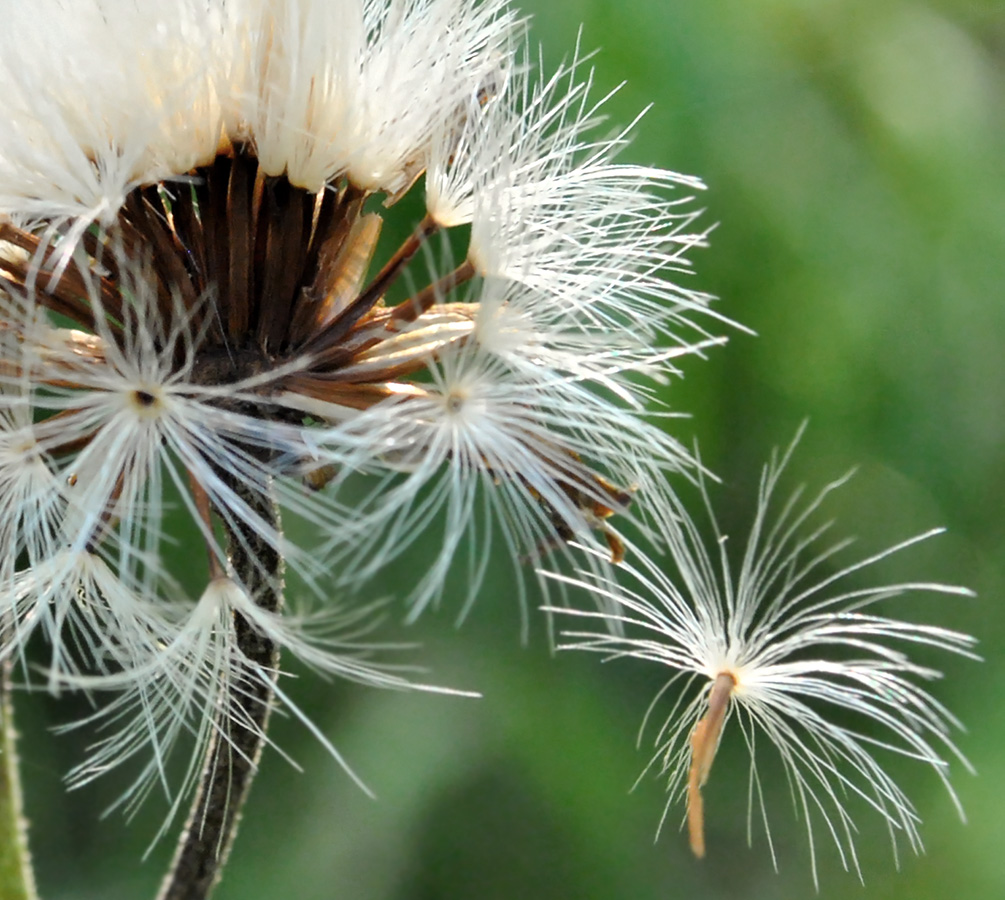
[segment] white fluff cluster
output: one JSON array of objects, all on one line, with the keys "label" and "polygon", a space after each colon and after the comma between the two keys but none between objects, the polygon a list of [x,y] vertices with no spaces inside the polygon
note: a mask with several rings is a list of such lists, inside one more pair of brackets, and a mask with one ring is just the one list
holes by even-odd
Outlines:
[{"label": "white fluff cluster", "polygon": [[423,170],[429,147],[469,95],[505,58],[519,21],[503,0],[360,0],[356,2],[261,0],[174,0],[155,9],[129,0],[45,0],[32,4],[6,0],[0,6],[6,24],[0,39],[0,114],[5,124],[0,159],[0,207],[47,224],[55,219],[112,222],[127,194],[136,186],[179,177],[214,158],[223,144],[252,139],[265,170],[315,192],[345,172],[365,188],[397,195]]}]

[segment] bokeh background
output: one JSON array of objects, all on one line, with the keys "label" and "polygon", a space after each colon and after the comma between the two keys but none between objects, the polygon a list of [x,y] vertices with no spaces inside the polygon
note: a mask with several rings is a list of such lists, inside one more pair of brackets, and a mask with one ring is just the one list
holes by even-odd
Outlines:
[{"label": "bokeh background", "polygon": [[[925,856],[903,855],[896,871],[882,822],[865,811],[859,818],[863,888],[820,835],[820,898],[1005,898],[1005,516],[1005,7],[997,0],[523,0],[551,65],[570,54],[581,22],[584,48],[596,48],[597,95],[627,81],[607,107],[613,121],[626,122],[652,103],[625,158],[700,175],[707,181],[704,222],[717,224],[710,249],[696,253],[693,286],[720,296],[720,310],[758,333],[731,332],[729,346],[686,364],[684,381],[673,383],[668,400],[693,418],[674,423],[683,440],[696,439],[723,484],[716,492],[727,530],[748,522],[759,465],[808,416],[811,425],[789,472],[789,484],[820,483],[857,464],[860,471],[829,507],[864,552],[940,524],[949,534],[885,565],[883,573],[969,585],[979,599],[930,598],[902,601],[890,611],[980,635],[983,664],[942,657],[945,679],[933,689],[968,726],[958,741],[980,774],[956,767],[953,781],[968,814],[964,825],[932,773],[901,759],[889,765],[924,817]],[[483,691],[480,702],[363,691],[304,678],[288,687],[379,797],[365,798],[296,722],[278,720],[273,737],[303,767],[301,774],[272,752],[264,762],[219,900],[286,897],[351,900],[789,898],[814,895],[804,825],[795,820],[784,781],[768,783],[768,800],[779,870],[776,874],[761,828],[746,842],[746,762],[736,733],[727,735],[706,793],[709,854],[701,864],[691,859],[675,811],[658,843],[652,843],[663,802],[662,784],[650,777],[628,793],[649,755],[634,746],[635,730],[662,677],[651,668],[550,652],[543,620],[535,617],[525,644],[508,568],[501,564],[461,629],[451,603],[395,636],[421,641],[435,681]],[[124,785],[113,779],[67,796],[60,777],[79,755],[78,737],[50,735],[48,726],[67,719],[73,702],[34,697],[19,704],[32,838],[45,900],[127,900],[151,896],[174,842],[165,841],[141,858],[164,810],[154,804],[131,824],[98,815]],[[373,587],[375,596],[404,591],[413,570],[406,562]]]}]

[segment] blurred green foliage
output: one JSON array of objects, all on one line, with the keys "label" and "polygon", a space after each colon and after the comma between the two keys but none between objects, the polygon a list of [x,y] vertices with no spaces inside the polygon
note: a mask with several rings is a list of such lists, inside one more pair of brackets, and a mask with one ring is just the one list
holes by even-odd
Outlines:
[{"label": "blurred green foliage", "polygon": [[[939,659],[947,677],[933,689],[970,728],[959,740],[980,774],[953,773],[970,823],[962,825],[933,774],[903,758],[889,763],[925,821],[926,856],[904,855],[896,872],[882,822],[867,810],[858,818],[865,889],[859,889],[820,834],[821,897],[996,899],[1005,896],[1005,704],[1003,573],[1005,560],[1005,12],[999,0],[673,0],[526,0],[550,64],[570,53],[582,21],[584,49],[596,47],[597,95],[627,81],[607,106],[612,122],[625,122],[652,102],[625,157],[703,176],[710,189],[699,198],[713,232],[711,249],[695,253],[694,286],[720,296],[719,309],[757,332],[757,338],[733,331],[728,347],[685,363],[685,380],[671,386],[668,401],[693,417],[675,422],[683,440],[699,439],[706,462],[725,482],[716,493],[730,530],[748,522],[757,474],[771,447],[787,442],[804,416],[812,424],[790,471],[790,483],[818,484],[857,464],[861,471],[829,508],[871,550],[940,523],[950,532],[884,571],[972,586],[980,598],[906,601],[896,612],[980,635],[985,663]],[[657,845],[652,841],[662,808],[662,785],[650,777],[627,793],[649,756],[633,748],[634,733],[661,677],[649,667],[549,654],[545,623],[537,616],[524,647],[508,569],[501,564],[462,629],[449,603],[403,634],[422,643],[433,681],[485,692],[482,701],[364,692],[306,677],[289,687],[380,798],[367,800],[295,722],[277,721],[273,737],[306,771],[301,775],[273,752],[266,757],[219,900],[294,897],[304,900],[421,900],[785,898],[813,896],[804,826],[795,819],[784,780],[771,782],[768,801],[780,872],[775,874],[761,828],[747,848],[746,762],[736,734],[727,736],[706,793],[709,855],[701,864],[691,859],[674,810]],[[60,779],[80,751],[78,736],[52,737],[46,726],[70,718],[74,701],[34,696],[19,703],[32,836],[45,900],[128,900],[151,895],[173,847],[165,840],[140,860],[163,811],[154,804],[131,824],[97,815],[123,785],[114,778],[67,796]],[[398,566],[373,588],[375,596],[403,591],[409,566]]]}]

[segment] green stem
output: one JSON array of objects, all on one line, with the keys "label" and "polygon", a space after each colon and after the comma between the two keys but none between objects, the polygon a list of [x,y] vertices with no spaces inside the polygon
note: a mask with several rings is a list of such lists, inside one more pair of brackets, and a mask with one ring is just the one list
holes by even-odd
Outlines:
[{"label": "green stem", "polygon": [[[162,885],[158,900],[206,900],[220,879],[239,824],[240,815],[266,741],[265,735],[274,694],[272,685],[259,678],[246,677],[221,687],[218,720],[208,747],[199,786],[170,869]],[[236,534],[225,528],[231,569],[259,607],[278,613],[283,604],[283,560],[274,547],[251,528],[243,528]],[[278,648],[237,616],[235,623],[238,647],[253,666],[278,671]],[[279,509],[272,500],[235,482],[229,486],[261,519],[277,532],[280,526]]]},{"label": "green stem", "polygon": [[27,824],[22,812],[23,805],[16,747],[16,731],[14,726],[11,681],[12,663],[8,660],[0,665],[0,751],[0,896],[5,900],[38,900],[27,840]]}]

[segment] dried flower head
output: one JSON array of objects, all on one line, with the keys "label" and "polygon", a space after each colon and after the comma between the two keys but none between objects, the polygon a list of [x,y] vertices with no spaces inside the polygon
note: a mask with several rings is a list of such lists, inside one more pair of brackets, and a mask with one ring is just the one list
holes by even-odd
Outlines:
[{"label": "dried flower head", "polygon": [[[882,601],[916,591],[970,597],[967,589],[928,582],[905,582],[863,588],[853,583],[856,573],[939,533],[932,530],[842,567],[832,563],[851,541],[824,542],[831,524],[813,525],[812,518],[828,494],[847,480],[834,481],[804,504],[799,489],[775,511],[772,497],[796,443],[782,456],[775,455],[762,474],[755,518],[735,575],[728,557],[726,536],[720,531],[703,485],[703,495],[716,539],[715,557],[706,551],[702,535],[683,509],[667,540],[674,565],[669,575],[650,559],[624,567],[634,585],[630,588],[594,573],[575,579],[554,575],[620,607],[616,620],[626,628],[626,637],[569,630],[564,648],[653,661],[674,672],[648,709],[646,720],[665,696],[676,698],[656,737],[657,751],[646,770],[656,768],[668,778],[666,816],[682,797],[686,803],[690,846],[698,857],[705,855],[702,787],[708,777],[724,728],[735,718],[751,758],[748,827],[757,803],[774,860],[765,799],[771,788],[760,778],[755,752],[772,746],[780,758],[798,815],[807,827],[814,881],[817,877],[816,842],[818,824],[832,838],[844,867],[860,872],[855,843],[857,831],[850,805],[859,800],[882,816],[896,854],[898,836],[917,852],[921,847],[916,809],[877,757],[892,753],[928,764],[960,807],[949,781],[949,756],[967,765],[950,736],[959,723],[920,683],[938,678],[940,673],[910,658],[903,648],[933,648],[972,657],[973,638],[951,630],[893,619],[872,609]],[[572,615],[604,619],[604,613],[566,610]]]},{"label": "dried flower head", "polygon": [[[643,415],[651,384],[664,380],[672,359],[710,342],[690,317],[707,313],[708,298],[666,280],[704,238],[685,205],[697,179],[614,161],[628,134],[597,135],[599,108],[580,60],[539,79],[522,42],[522,22],[505,0],[299,0],[175,0],[154,10],[127,0],[4,4],[0,52],[0,520],[0,614],[10,622],[0,659],[16,658],[36,631],[49,640],[48,685],[126,691],[107,715],[121,726],[72,777],[80,783],[152,743],[156,758],[127,798],[144,795],[180,729],[231,740],[230,726],[263,735],[267,682],[275,683],[277,649],[285,647],[322,670],[385,684],[383,671],[345,661],[343,645],[296,630],[311,618],[281,618],[284,562],[320,595],[357,588],[415,541],[431,560],[411,592],[415,612],[438,596],[463,537],[473,535],[467,599],[475,597],[494,530],[516,561],[580,540],[617,559],[622,545],[604,521],[638,499],[639,521],[661,522],[671,508],[665,474],[691,465],[687,452]],[[186,601],[177,580],[194,565],[184,535],[195,532],[204,548],[206,590],[198,603]],[[318,541],[302,547],[283,537],[279,509],[306,520]],[[452,231],[467,243],[457,264],[439,237]],[[216,692],[236,686],[239,700],[219,706]],[[395,250],[380,242],[385,230],[405,236]]]}]

